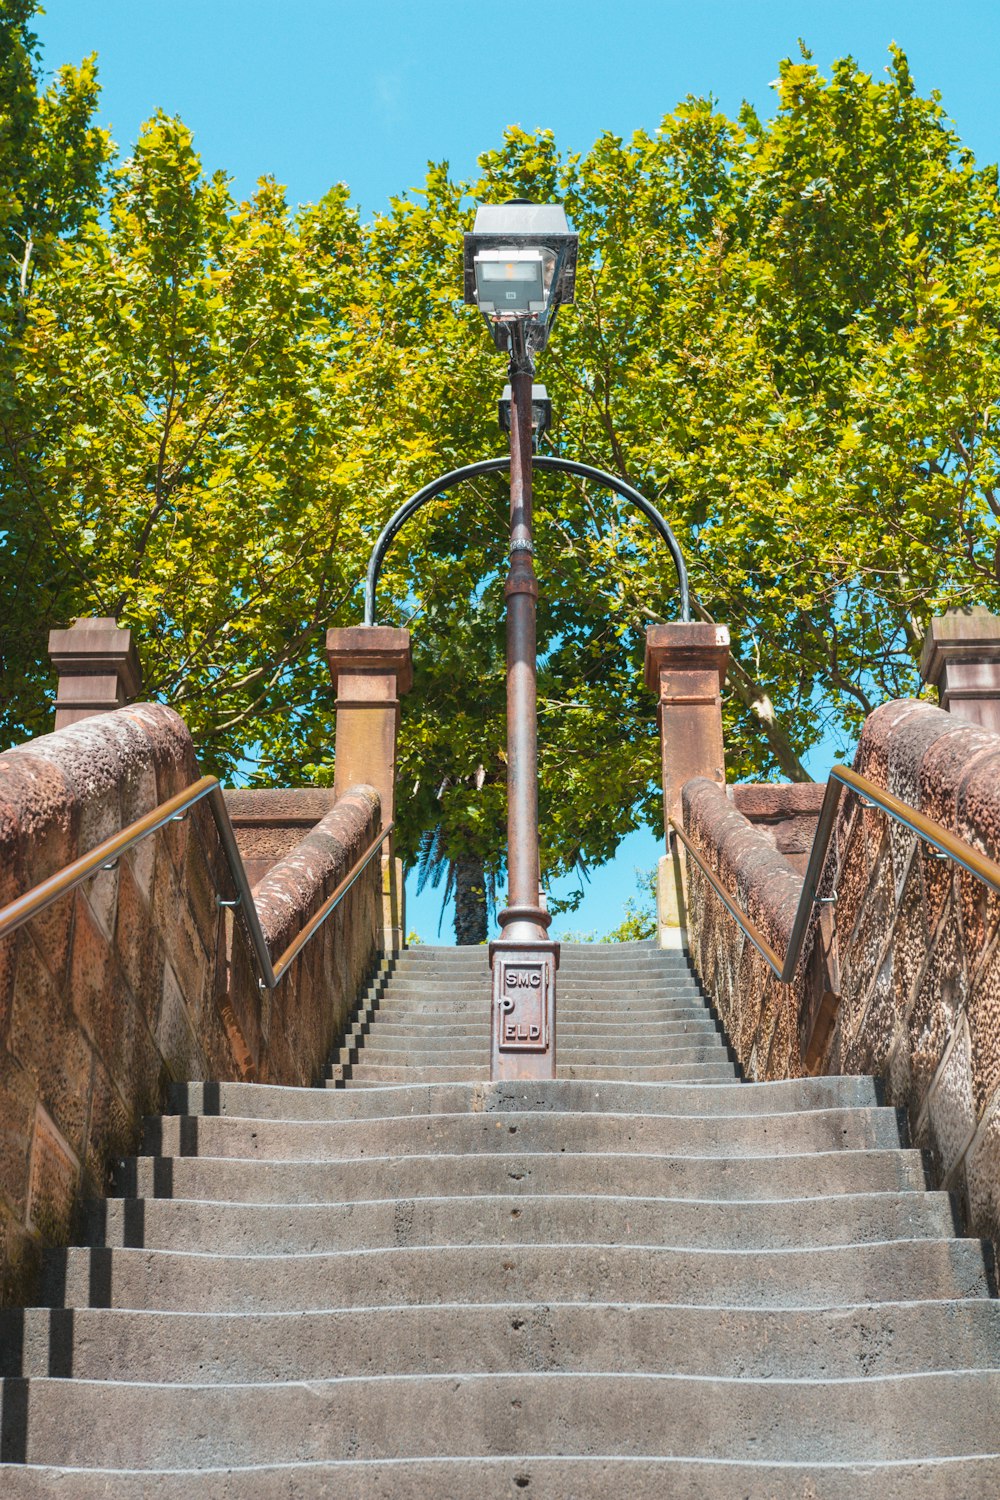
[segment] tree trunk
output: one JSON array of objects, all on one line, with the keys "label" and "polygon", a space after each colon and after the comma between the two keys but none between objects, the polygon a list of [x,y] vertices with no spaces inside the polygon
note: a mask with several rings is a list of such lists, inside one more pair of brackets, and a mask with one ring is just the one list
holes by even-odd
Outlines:
[{"label": "tree trunk", "polygon": [[460,945],[483,944],[487,938],[487,912],[486,885],[483,862],[473,857],[462,857],[455,860],[454,877],[455,899],[455,929],[456,943]]},{"label": "tree trunk", "polygon": [[761,728],[781,771],[793,782],[805,783],[813,780],[796,753],[790,737],[778,718],[770,696],[746,671],[735,656],[730,656],[728,678],[741,701],[754,717]]}]

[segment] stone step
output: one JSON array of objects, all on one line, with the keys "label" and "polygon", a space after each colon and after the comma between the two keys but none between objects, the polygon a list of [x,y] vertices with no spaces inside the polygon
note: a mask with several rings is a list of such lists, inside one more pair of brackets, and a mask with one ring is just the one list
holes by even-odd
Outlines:
[{"label": "stone step", "polygon": [[489,1063],[485,1060],[477,1064],[465,1063],[408,1066],[404,1062],[393,1065],[381,1065],[376,1062],[367,1062],[363,1060],[351,1065],[350,1080],[353,1086],[360,1086],[366,1083],[376,1084],[412,1081],[429,1083],[455,1081],[489,1081]]},{"label": "stone step", "polygon": [[[705,997],[696,985],[681,979],[616,985],[578,982],[557,984],[557,1006],[582,1002],[616,1007],[636,1001],[656,1001],[672,997],[691,1003],[706,1003]],[[398,999],[410,1002],[435,1000],[447,1005],[474,1004],[489,1007],[490,985],[447,983],[407,979],[392,979],[381,995],[382,1003]]]},{"label": "stone step", "polygon": [[26,1406],[25,1458],[29,1463],[146,1468],[303,1463],[345,1458],[370,1459],[484,1455],[644,1454],[742,1460],[750,1447],[756,1460],[775,1463],[890,1462],[990,1452],[995,1443],[1000,1377],[997,1371],[957,1371],[840,1381],[708,1380],[666,1375],[533,1373],[367,1378],[254,1386],[252,1400],[242,1385],[163,1386],[43,1378],[2,1395]]},{"label": "stone step", "polygon": [[589,940],[567,941],[561,945],[567,955],[584,955],[597,953],[602,955],[606,952],[611,954],[614,962],[630,955],[660,957],[681,957],[681,950],[660,949],[654,939],[645,938],[612,943],[602,943]]},{"label": "stone step", "polygon": [[664,988],[676,988],[701,993],[697,978],[689,971],[634,971],[622,970],[611,972],[560,969],[557,979],[557,995],[579,991],[593,992],[593,994],[654,991]]},{"label": "stone step", "polygon": [[749,1497],[754,1500],[972,1500],[999,1492],[1000,1311],[984,1246],[959,1237],[949,1196],[928,1191],[923,1156],[901,1146],[900,1122],[869,1078],[814,1078],[756,1086],[738,1082],[718,1025],[683,955],[640,945],[564,945],[558,987],[557,1081],[489,1083],[490,978],[486,950],[410,949],[364,997],[325,1088],[297,1089],[251,1084],[188,1084],[171,1089],[172,1115],[145,1123],[147,1156],[121,1163],[115,1198],[85,1207],[86,1245],[44,1256],[44,1307],[0,1314],[3,1457],[29,1461],[0,1467],[0,1495],[108,1500],[312,1500],[452,1500],[504,1493],[553,1500]]},{"label": "stone step", "polygon": [[724,1061],[714,1062],[691,1062],[672,1065],[642,1066],[616,1066],[579,1064],[557,1061],[557,1073],[560,1078],[569,1080],[574,1079],[636,1081],[700,1080],[707,1083],[729,1082],[737,1077],[735,1065]]},{"label": "stone step", "polygon": [[609,1038],[620,1038],[623,1042],[631,1037],[655,1034],[655,1029],[659,1027],[698,1025],[710,1029],[717,1034],[722,1034],[722,1029],[716,1018],[706,1006],[698,1004],[690,1006],[672,1007],[653,1006],[646,1009],[619,1010],[605,1006],[596,1006],[591,1009],[577,1009],[559,1008],[556,1030],[558,1041],[568,1030],[583,1029],[594,1030]]},{"label": "stone step", "polygon": [[[678,983],[624,987],[618,991],[601,987],[561,986],[557,995],[557,1009],[566,1006],[603,1006],[615,1011],[639,1004],[649,1005],[670,1003],[707,1006],[706,998],[693,986]],[[419,985],[399,982],[389,985],[380,1000],[380,1004],[403,1003],[415,1005],[433,1003],[453,1008],[468,1007],[482,1007],[489,1011],[490,993],[489,988],[444,987],[431,984]]]},{"label": "stone step", "polygon": [[231,1082],[173,1084],[168,1097],[172,1113],[183,1115],[233,1116],[245,1119],[336,1119],[388,1117],[412,1114],[505,1113],[544,1110],[703,1115],[716,1113],[752,1117],[832,1109],[879,1108],[879,1093],[871,1077],[842,1074],[750,1084],[735,1081],[728,1087],[715,1089],[709,1094],[696,1086],[664,1083],[609,1084],[598,1091],[588,1084],[557,1080],[491,1082],[486,1085],[389,1086],[376,1095],[331,1094],[321,1089]]},{"label": "stone step", "polygon": [[[654,998],[640,1001],[613,1002],[606,999],[590,1001],[560,1001],[557,1011],[557,1030],[569,1019],[613,1026],[638,1025],[648,1021],[682,1019],[714,1020],[710,1008],[697,997]],[[372,1020],[424,1021],[439,1018],[453,1024],[490,1026],[489,1000],[478,996],[474,1001],[458,1003],[429,997],[397,998],[390,992],[372,1014]]]},{"label": "stone step", "polygon": [[[667,985],[698,989],[700,981],[690,969],[678,967],[665,968],[649,964],[605,971],[597,967],[568,967],[562,964],[557,972],[557,994],[565,989],[582,988],[598,991],[608,988],[625,988]],[[488,970],[469,967],[444,969],[437,965],[422,967],[397,967],[384,982],[390,987],[401,985],[436,986],[446,990],[461,989],[489,991],[493,978]]]},{"label": "stone step", "polygon": [[[578,999],[596,1003],[621,1004],[633,999],[656,999],[673,995],[705,1003],[705,996],[696,983],[678,976],[610,983],[590,980],[557,981],[557,1004]],[[489,1003],[491,989],[488,983],[457,981],[448,982],[438,979],[400,976],[391,978],[382,993],[385,998],[436,999],[450,1003]]]},{"label": "stone step", "polygon": [[[561,1057],[568,1051],[575,1055],[584,1049],[596,1053],[595,1060],[622,1061],[622,1053],[639,1052],[653,1054],[655,1059],[678,1047],[726,1048],[723,1036],[710,1025],[692,1025],[661,1034],[639,1030],[633,1036],[620,1030],[614,1035],[596,1033],[588,1028],[560,1027],[557,1039],[557,1051]],[[453,1031],[434,1028],[407,1030],[396,1028],[384,1030],[376,1024],[367,1034],[349,1037],[336,1055],[342,1060],[365,1053],[370,1055],[375,1049],[410,1054],[421,1051],[439,1055],[444,1050],[451,1056],[488,1053],[490,1037],[486,1028],[479,1027],[471,1034],[457,1034]]]},{"label": "stone step", "polygon": [[[576,999],[588,1001],[606,1001],[610,1005],[631,999],[656,999],[664,995],[683,995],[702,1000],[702,993],[692,981],[664,978],[660,980],[631,981],[627,980],[588,981],[578,980],[556,983],[556,1005]],[[489,1005],[490,984],[447,983],[439,978],[412,978],[407,975],[393,975],[387,988],[388,995],[401,996],[406,999],[431,999],[440,998],[444,1001],[479,1001]]]},{"label": "stone step", "polygon": [[601,983],[624,979],[635,980],[679,979],[697,983],[699,978],[688,962],[668,962],[652,957],[642,959],[638,958],[614,964],[602,964],[593,960],[561,959],[558,973],[561,981],[574,982],[581,979]]},{"label": "stone step", "polygon": [[557,1028],[556,1037],[557,1046],[564,1044],[579,1045],[581,1037],[584,1043],[592,1039],[594,1045],[632,1049],[684,1037],[692,1038],[696,1041],[726,1042],[725,1034],[708,1013],[703,1012],[677,1016],[656,1016],[634,1020],[624,1019],[618,1022],[595,1021],[590,1018],[562,1018]]},{"label": "stone step", "polygon": [[[698,1081],[707,1085],[730,1082],[737,1077],[735,1068],[729,1063],[683,1063],[670,1066],[642,1067],[590,1066],[557,1063],[557,1077],[562,1080],[589,1079],[600,1081]],[[478,1066],[462,1065],[383,1066],[376,1062],[365,1062],[363,1058],[357,1063],[351,1064],[349,1081],[352,1087],[380,1087],[388,1083],[399,1083],[409,1081],[430,1083],[456,1080],[487,1081],[490,1067],[485,1062]],[[333,1072],[327,1086],[339,1086],[342,1075]]]},{"label": "stone step", "polygon": [[767,1379],[834,1379],[911,1374],[926,1370],[1000,1367],[1000,1303],[975,1298],[962,1301],[888,1303],[828,1309],[736,1309],[626,1303],[523,1303],[371,1308],[285,1314],[166,1313],[108,1309],[18,1309],[0,1312],[0,1375],[72,1375],[81,1379],[195,1383],[317,1380],[368,1374],[414,1374],[445,1369],[459,1373],[525,1370],[665,1372],[695,1376]]},{"label": "stone step", "polygon": [[316,1310],[332,1307],[454,1302],[642,1301],[737,1307],[823,1307],[896,1300],[902,1288],[913,1301],[988,1296],[989,1280],[980,1243],[966,1239],[917,1240],[812,1249],[745,1251],[581,1244],[399,1247],[267,1256],[242,1256],[129,1248],[77,1247],[49,1252],[44,1263],[42,1304],[53,1306],[102,1306],[167,1311],[256,1312]]},{"label": "stone step", "polygon": [[[682,1036],[713,1038],[721,1035],[721,1029],[706,1011],[689,1019],[673,1020],[644,1020],[638,1023],[624,1023],[611,1020],[568,1021],[560,1014],[556,1036],[561,1044],[566,1038],[593,1040],[594,1044],[615,1044],[636,1037],[648,1037],[651,1041]],[[421,1017],[396,1018],[377,1014],[369,1024],[365,1035],[408,1040],[433,1039],[435,1033],[443,1029],[433,1018]],[[481,1017],[473,1021],[452,1024],[446,1031],[454,1041],[464,1040],[477,1041],[490,1036],[489,1017]]]},{"label": "stone step", "polygon": [[[615,1034],[599,1033],[590,1028],[559,1027],[557,1050],[561,1054],[569,1050],[588,1049],[615,1061],[618,1051],[662,1052],[676,1046],[726,1046],[722,1034],[709,1024],[693,1024],[660,1034],[642,1029],[632,1035],[619,1028]],[[476,1052],[489,1047],[489,1034],[486,1028],[480,1027],[468,1034],[437,1028],[392,1029],[384,1031],[377,1025],[366,1033],[347,1038],[336,1054],[340,1060],[375,1048],[409,1052],[416,1050],[440,1053],[445,1048],[450,1054]]]},{"label": "stone step", "polygon": [[[695,1046],[726,1046],[723,1036],[707,1020],[700,1023],[699,1031],[682,1027],[669,1032],[653,1033],[644,1026],[616,1028],[613,1033],[595,1034],[589,1026],[559,1025],[555,1043],[560,1050],[570,1047],[597,1047],[613,1061],[623,1060],[619,1054],[632,1052]],[[454,1030],[425,1028],[407,1034],[394,1027],[393,1033],[385,1032],[377,1021],[365,1036],[364,1046],[376,1045],[399,1050],[438,1048],[443,1045],[472,1046],[489,1042],[489,1028],[479,1025],[473,1031],[457,1035]]]},{"label": "stone step", "polygon": [[[664,1081],[680,1076],[686,1079],[690,1068],[707,1066],[726,1070],[718,1076],[732,1080],[737,1076],[726,1048],[721,1043],[713,1047],[691,1048],[659,1048],[619,1054],[610,1063],[602,1049],[562,1047],[557,1052],[557,1077],[565,1081],[635,1077],[641,1082],[648,1069],[653,1069],[652,1082],[666,1069]],[[388,1049],[377,1044],[356,1050],[343,1058],[341,1068],[349,1066],[354,1077],[363,1078],[362,1069],[379,1068],[379,1077],[386,1070],[398,1075],[403,1082],[409,1077],[426,1080],[444,1073],[443,1081],[465,1076],[468,1068],[474,1069],[471,1081],[488,1081],[489,1048],[484,1045],[470,1049],[455,1049],[447,1045],[437,1049]],[[481,1079],[482,1068],[487,1068],[486,1079]],[[332,1068],[327,1077],[337,1078]]]},{"label": "stone step", "polygon": [[957,1230],[948,1196],[938,1193],[869,1194],[767,1202],[707,1202],[620,1194],[523,1194],[512,1203],[508,1195],[429,1196],[416,1201],[403,1198],[321,1205],[225,1203],[182,1199],[110,1199],[87,1204],[84,1239],[86,1244],[241,1255],[305,1254],[335,1250],[435,1245],[586,1243],[748,1250],[801,1248],[952,1236]]},{"label": "stone step", "polygon": [[627,988],[619,992],[605,989],[590,990],[582,987],[560,989],[557,999],[557,1013],[561,1013],[564,1008],[602,1010],[614,1016],[649,1007],[668,1005],[686,1005],[708,1009],[707,1002],[699,992],[689,986]]},{"label": "stone step", "polygon": [[[413,1059],[397,1058],[394,1063],[382,1058],[377,1049],[372,1053],[361,1052],[356,1061],[331,1070],[327,1085],[339,1086],[341,1078],[352,1085],[381,1086],[390,1083],[489,1083],[489,1065],[483,1052],[483,1061],[477,1063],[465,1056],[449,1061],[447,1053],[433,1053],[434,1062],[423,1062]],[[698,1061],[642,1065],[578,1064],[556,1060],[556,1078],[564,1080],[594,1080],[598,1082],[643,1082],[732,1083],[736,1078],[736,1069],[726,1059],[726,1053],[713,1062]]]},{"label": "stone step", "polygon": [[675,1012],[712,1016],[711,1009],[705,1000],[696,994],[678,990],[659,994],[635,994],[624,997],[592,996],[582,995],[560,997],[557,1008],[557,1024],[567,1015],[574,1017],[579,1016],[616,1023],[636,1019],[661,1017],[667,1019]]},{"label": "stone step", "polygon": [[[617,964],[604,964],[591,960],[587,962],[561,958],[557,973],[557,983],[585,980],[597,984],[608,982],[638,982],[666,980],[698,983],[699,979],[691,965],[685,962],[674,963],[648,959],[637,959]],[[430,963],[412,961],[405,957],[394,964],[386,979],[390,983],[403,979],[438,980],[446,984],[466,982],[490,984],[493,975],[486,962],[456,961],[450,964]]]},{"label": "stone step", "polygon": [[988,1500],[1000,1493],[1000,1458],[944,1458],[906,1463],[822,1464],[822,1491],[817,1490],[817,1464],[775,1464],[671,1458],[501,1458],[483,1457],[301,1464],[157,1472],[68,1470],[0,1464],[0,1481],[9,1500],[67,1500],[66,1478],[72,1480],[72,1500],[274,1500],[274,1496],[294,1496],[294,1500],[329,1500],[336,1495],[358,1500],[441,1500],[441,1496],[513,1496],[526,1489],[537,1500],[606,1500],[609,1494],[627,1493],[631,1500],[703,1500],[710,1496],[739,1496],[743,1500],[801,1500],[804,1495],[838,1500]]},{"label": "stone step", "polygon": [[[557,1032],[569,1021],[614,1027],[637,1026],[657,1021],[692,1020],[716,1022],[711,1010],[699,997],[645,997],[639,1000],[611,1001],[606,998],[592,1000],[561,1000],[557,1008]],[[450,1001],[446,998],[422,997],[400,998],[390,992],[370,1015],[371,1025],[383,1022],[425,1023],[439,1019],[447,1024],[489,1028],[491,1011],[488,997],[477,997],[471,1001]]]},{"label": "stone step", "polygon": [[[692,1035],[708,1038],[724,1038],[724,1033],[709,1013],[703,1010],[688,1010],[679,1012],[653,1013],[643,1017],[608,1019],[606,1012],[596,1018],[588,1015],[559,1016],[556,1029],[556,1045],[569,1038],[593,1037],[613,1045],[657,1040],[661,1037]],[[490,1037],[490,1019],[482,1015],[452,1020],[435,1014],[377,1013],[368,1023],[366,1033],[360,1028],[351,1034],[354,1041],[362,1034],[372,1037],[397,1031],[415,1038],[424,1037],[433,1044],[445,1037],[480,1039]]]},{"label": "stone step", "polygon": [[151,1500],[273,1500],[279,1495],[301,1500],[327,1500],[342,1496],[357,1500],[466,1500],[472,1497],[528,1494],[535,1500],[607,1500],[608,1495],[626,1495],[633,1500],[705,1500],[709,1497],[739,1496],[741,1500],[989,1500],[1000,1492],[1000,1457],[980,1457],[823,1465],[681,1458],[535,1456],[342,1461],[165,1471],[57,1469],[42,1466],[0,1465],[0,1490],[12,1500]]},{"label": "stone step", "polygon": [[[645,1025],[651,1023],[693,1020],[713,1021],[712,1013],[704,1002],[697,1001],[687,1004],[661,1004],[657,1002],[625,1009],[596,1003],[588,1006],[559,1005],[557,1015],[557,1034],[568,1023],[596,1024],[616,1027]],[[379,1025],[382,1021],[415,1022],[451,1027],[458,1025],[473,1027],[480,1025],[488,1030],[490,1023],[490,1008],[488,1002],[479,1001],[462,1009],[452,1008],[421,1000],[408,1003],[398,1002],[390,997],[380,1004],[372,1019],[372,1025]]]},{"label": "stone step", "polygon": [[[178,1197],[254,1203],[315,1203],[438,1196],[445,1181],[450,1192],[516,1195],[538,1193],[654,1193],[676,1199],[771,1202],[793,1198],[873,1192],[919,1192],[927,1186],[922,1154],[911,1150],[832,1151],[799,1155],[747,1157],[675,1157],[629,1149],[622,1153],[505,1151],[454,1155],[369,1156],[324,1162],[295,1162],[203,1157],[131,1158],[121,1164],[118,1188],[133,1197]],[[367,1090],[350,1097],[365,1101],[373,1097]]]},{"label": "stone step", "polygon": [[[687,955],[680,952],[650,948],[629,953],[611,951],[605,946],[577,950],[570,945],[560,944],[560,972],[571,972],[582,969],[611,974],[624,972],[639,968],[673,970],[689,973],[693,970]],[[485,946],[474,949],[436,949],[412,948],[404,950],[393,961],[393,973],[412,968],[427,968],[439,973],[464,968],[489,972],[488,952]]]},{"label": "stone step", "polygon": [[729,1061],[729,1049],[720,1036],[713,1035],[705,1039],[682,1035],[650,1045],[641,1045],[641,1038],[628,1039],[618,1047],[594,1045],[564,1036],[558,1048],[558,1058],[561,1063],[585,1064],[599,1066],[605,1061],[623,1066],[642,1066],[646,1064],[709,1061]]},{"label": "stone step", "polygon": [[[678,965],[688,965],[687,955],[680,949],[661,949],[651,940],[637,940],[629,943],[615,944],[560,942],[561,964],[568,965],[588,962],[599,966],[604,965],[617,969],[628,963],[645,962]],[[479,963],[488,966],[488,949],[486,945],[418,944],[404,948],[393,960],[395,964],[428,963],[438,966],[447,966],[453,963]]]},{"label": "stone step", "polygon": [[[604,979],[582,975],[570,978],[560,972],[557,978],[557,1001],[568,995],[581,994],[588,998],[599,999],[603,996],[626,1000],[630,995],[657,995],[665,993],[677,993],[704,999],[704,993],[695,977],[679,973],[636,976],[629,978]],[[455,1000],[489,997],[492,986],[490,976],[446,977],[428,970],[426,974],[394,974],[383,987],[384,993],[420,996],[437,995]]]},{"label": "stone step", "polygon": [[524,1110],[513,1114],[472,1113],[418,1115],[371,1119],[296,1121],[203,1116],[163,1116],[146,1123],[144,1152],[153,1155],[204,1155],[283,1160],[333,1160],[356,1156],[487,1150],[602,1151],[631,1149],[677,1155],[773,1156],[783,1151],[865,1150],[899,1145],[898,1118],[892,1109],[817,1109],[750,1118],[738,1115],[607,1114],[596,1112]]},{"label": "stone step", "polygon": [[377,1041],[381,1044],[397,1047],[408,1047],[414,1044],[424,1048],[446,1044],[452,1049],[480,1048],[489,1043],[490,1033],[489,1025],[481,1021],[473,1026],[443,1028],[411,1023],[384,1022],[378,1018],[362,1037],[354,1038],[358,1044],[369,1047]]},{"label": "stone step", "polygon": [[386,1037],[376,1027],[366,1038],[350,1050],[356,1054],[358,1062],[390,1062],[394,1064],[432,1064],[436,1062],[480,1062],[489,1057],[490,1049],[489,1033],[482,1030],[474,1037],[456,1037],[453,1032],[444,1032],[438,1037]]},{"label": "stone step", "polygon": [[[607,1064],[614,1064],[617,1068],[729,1062],[728,1050],[719,1037],[706,1043],[680,1038],[673,1045],[666,1043],[656,1047],[607,1049],[582,1047],[564,1043],[557,1048],[557,1060],[560,1065],[585,1065],[596,1069],[594,1076],[600,1076],[600,1070]],[[466,1065],[489,1064],[488,1040],[457,1047],[451,1039],[437,1047],[428,1047],[424,1044],[390,1046],[376,1035],[358,1049],[357,1064],[373,1064],[396,1069],[449,1067],[453,1064]]]}]

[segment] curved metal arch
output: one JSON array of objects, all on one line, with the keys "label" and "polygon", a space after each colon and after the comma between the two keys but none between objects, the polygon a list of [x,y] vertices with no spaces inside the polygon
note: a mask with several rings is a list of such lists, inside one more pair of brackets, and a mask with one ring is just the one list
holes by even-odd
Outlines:
[{"label": "curved metal arch", "polygon": [[[510,468],[510,456],[500,456],[464,466],[436,479],[418,491],[399,507],[383,529],[372,551],[366,578],[364,624],[370,626],[375,624],[375,592],[386,552],[401,528],[417,510],[443,492],[464,480]],[[556,456],[535,455],[531,465],[536,470],[564,472],[599,483],[633,504],[644,514],[669,549],[677,572],[682,622],[690,622],[690,598],[686,565],[679,545],[667,521],[652,503],[624,480],[598,468]]]}]

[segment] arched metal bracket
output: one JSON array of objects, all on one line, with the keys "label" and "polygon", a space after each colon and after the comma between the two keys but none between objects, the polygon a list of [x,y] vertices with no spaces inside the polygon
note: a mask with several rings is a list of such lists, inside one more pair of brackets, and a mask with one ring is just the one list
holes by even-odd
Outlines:
[{"label": "arched metal bracket", "polygon": [[[453,470],[424,486],[399,507],[383,529],[372,551],[366,578],[364,624],[370,626],[375,624],[375,596],[379,577],[386,552],[403,525],[426,503],[464,480],[509,469],[511,458],[507,455],[481,461]],[[637,490],[619,477],[589,465],[550,455],[535,455],[532,461],[533,469],[544,472],[563,472],[598,483],[631,503],[643,513],[669,549],[676,569],[680,596],[680,613],[682,622],[690,622],[690,598],[686,565],[679,545],[668,523],[656,507]]]}]

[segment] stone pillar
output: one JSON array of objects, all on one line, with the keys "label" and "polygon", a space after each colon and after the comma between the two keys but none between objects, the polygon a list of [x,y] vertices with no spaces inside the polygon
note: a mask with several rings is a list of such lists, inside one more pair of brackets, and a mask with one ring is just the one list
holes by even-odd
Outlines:
[{"label": "stone pillar", "polygon": [[61,729],[93,715],[118,709],[137,696],[142,685],[138,658],[129,629],[119,627],[115,618],[81,618],[68,629],[51,630],[49,637],[49,654],[59,674],[56,704],[55,730]]},{"label": "stone pillar", "polygon": [[928,684],[937,688],[941,708],[1000,734],[1000,618],[977,606],[966,609],[951,610],[931,621],[923,645],[920,662],[920,674]]},{"label": "stone pillar", "polygon": [[[383,826],[395,816],[396,747],[400,713],[399,699],[413,686],[409,631],[386,626],[362,626],[328,630],[325,649],[336,692],[335,797],[341,796],[349,787],[363,782],[374,786],[380,794]],[[385,940],[387,951],[396,952],[405,944],[405,914],[401,862],[394,858],[391,836],[382,860]]]},{"label": "stone pillar", "polygon": [[729,656],[728,628],[699,622],[676,622],[647,627],[645,673],[647,686],[657,694],[667,855],[660,860],[657,891],[659,940],[661,947],[683,947],[686,941],[686,916],[684,867],[678,840],[672,838],[669,820],[682,818],[681,791],[686,781],[698,775],[725,784],[721,697]]}]

